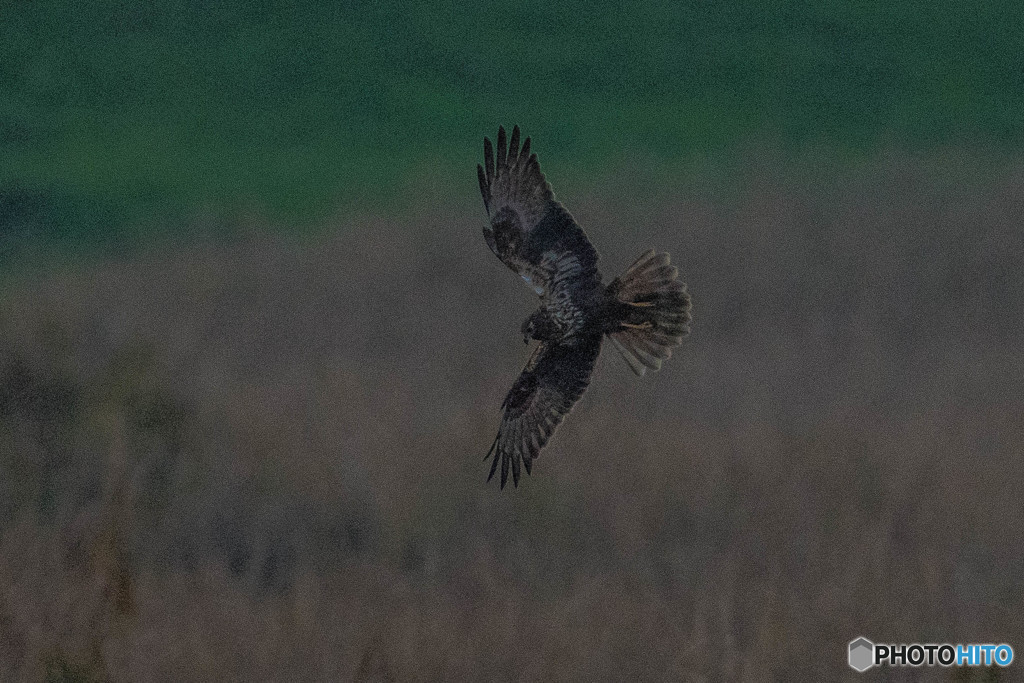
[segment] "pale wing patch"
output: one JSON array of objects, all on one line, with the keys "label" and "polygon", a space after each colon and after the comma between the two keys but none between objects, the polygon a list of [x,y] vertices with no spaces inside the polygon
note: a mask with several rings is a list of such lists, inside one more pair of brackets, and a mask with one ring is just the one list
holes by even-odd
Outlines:
[{"label": "pale wing patch", "polygon": [[528,275],[522,274],[521,276],[524,281],[529,285],[530,285],[534,292],[540,296],[543,296],[545,290],[542,286],[533,283],[533,278]]}]

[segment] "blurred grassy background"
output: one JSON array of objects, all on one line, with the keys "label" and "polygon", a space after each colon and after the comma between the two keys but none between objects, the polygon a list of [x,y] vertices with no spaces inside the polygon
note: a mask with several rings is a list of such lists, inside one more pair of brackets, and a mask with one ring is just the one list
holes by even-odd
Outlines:
[{"label": "blurred grassy background", "polygon": [[[762,168],[727,202],[698,193],[657,205],[610,205],[604,195],[574,198],[572,208],[602,252],[605,272],[618,272],[650,243],[669,250],[691,285],[696,307],[694,334],[662,371],[639,381],[609,349],[601,356],[593,384],[518,491],[485,485],[484,453],[497,427],[501,400],[527,357],[516,331],[534,298],[486,249],[473,210],[337,219],[323,235],[293,241],[284,225],[229,242],[202,242],[25,273],[5,284],[0,308],[0,678],[15,680],[350,680],[860,680],[846,665],[846,644],[859,633],[884,641],[1019,642],[1024,632],[1024,469],[1023,316],[1024,163],[983,184],[945,184],[912,158],[880,159],[826,192]],[[894,670],[889,680],[919,681],[919,670]]]},{"label": "blurred grassy background", "polygon": [[[0,2],[0,680],[859,680],[844,663],[849,639],[1019,643],[1024,635],[1024,428],[1024,273],[1023,14],[1019,3],[641,3],[622,8],[578,2],[405,6],[353,2],[326,12],[316,4],[167,2]],[[638,382],[614,354],[603,354],[592,386],[520,490],[500,492],[482,483],[501,401],[527,354],[515,331],[536,301],[485,248],[474,172],[482,137],[516,121],[532,136],[555,189],[594,240],[609,278],[650,245],[671,252],[695,298],[694,335],[661,372]],[[917,681],[949,672],[893,670],[887,680]]]},{"label": "blurred grassy background", "polygon": [[44,0],[3,4],[0,61],[0,211],[44,223],[60,234],[96,236],[146,217],[247,210],[308,219],[345,204],[388,210],[413,205],[426,180],[461,194],[471,190],[481,136],[501,123],[518,123],[538,139],[545,167],[564,183],[591,182],[627,162],[641,175],[633,185],[663,184],[696,163],[704,173],[755,144],[776,146],[785,158],[824,148],[829,155],[855,159],[886,143],[920,150],[959,143],[1001,150],[1024,141],[1023,9],[1020,3],[752,2],[641,2],[624,9],[616,3],[554,2],[337,3],[331,10],[311,2],[279,3],[103,0],[86,4]]}]

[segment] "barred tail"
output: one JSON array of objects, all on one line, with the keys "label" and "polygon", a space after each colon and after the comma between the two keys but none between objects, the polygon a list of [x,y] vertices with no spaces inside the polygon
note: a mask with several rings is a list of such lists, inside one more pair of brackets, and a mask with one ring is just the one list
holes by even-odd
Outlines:
[{"label": "barred tail", "polygon": [[663,361],[671,356],[671,348],[680,344],[689,331],[691,301],[685,285],[677,279],[679,269],[669,264],[670,260],[668,253],[657,253],[652,249],[642,255],[619,277],[612,281],[607,291],[617,301],[622,304],[618,311],[621,317],[617,331],[610,332],[609,337],[636,375],[643,376],[648,368],[659,370]]}]

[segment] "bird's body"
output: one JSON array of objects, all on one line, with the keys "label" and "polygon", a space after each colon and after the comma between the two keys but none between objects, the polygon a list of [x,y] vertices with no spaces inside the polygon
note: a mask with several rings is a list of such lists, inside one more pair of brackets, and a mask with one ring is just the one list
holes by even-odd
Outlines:
[{"label": "bird's body", "polygon": [[688,332],[690,299],[667,255],[647,251],[621,276],[605,286],[597,266],[598,254],[581,227],[555,198],[540,169],[536,154],[530,154],[530,138],[519,149],[520,131],[515,126],[508,146],[504,129],[499,127],[496,160],[490,140],[485,138],[485,165],[478,167],[480,189],[492,225],[483,227],[485,240],[493,252],[535,291],[542,305],[522,324],[523,339],[541,342],[503,403],[504,419],[487,457],[494,456],[489,479],[502,462],[501,487],[505,485],[511,468],[514,483],[518,485],[521,461],[530,474],[532,462],[588,385],[605,335],[609,336],[633,371],[642,376],[648,367],[656,370]]}]

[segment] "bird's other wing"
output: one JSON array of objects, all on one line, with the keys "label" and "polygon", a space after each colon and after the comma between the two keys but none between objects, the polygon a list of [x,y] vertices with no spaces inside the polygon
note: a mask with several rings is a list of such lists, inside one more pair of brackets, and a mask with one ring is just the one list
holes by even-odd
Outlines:
[{"label": "bird's other wing", "polygon": [[512,387],[502,406],[504,413],[499,431],[485,459],[493,456],[488,481],[494,476],[500,460],[501,464],[500,486],[504,488],[511,470],[514,484],[518,487],[521,464],[530,475],[533,459],[537,457],[557,427],[581,396],[589,384],[600,351],[602,336],[598,334],[571,345],[548,343],[540,345]]},{"label": "bird's other wing", "polygon": [[601,279],[596,267],[598,254],[583,230],[564,207],[557,201],[541,170],[536,154],[530,152],[531,140],[527,137],[520,149],[520,129],[516,126],[507,142],[504,127],[499,127],[496,153],[489,138],[484,139],[484,165],[478,165],[478,177],[482,196],[491,224],[483,229],[488,246],[506,265],[519,274],[542,297],[555,295],[566,283],[592,278],[598,285]]}]

